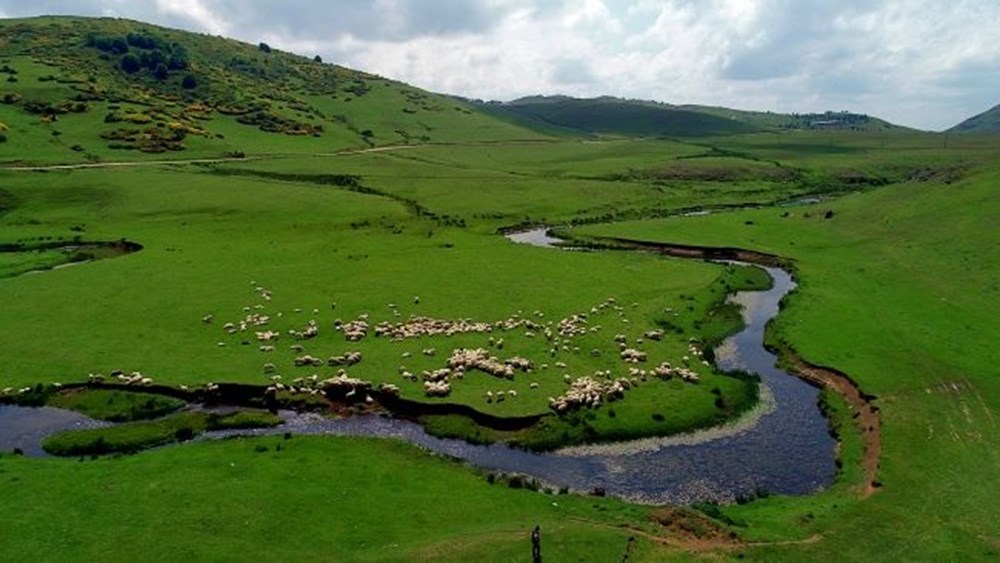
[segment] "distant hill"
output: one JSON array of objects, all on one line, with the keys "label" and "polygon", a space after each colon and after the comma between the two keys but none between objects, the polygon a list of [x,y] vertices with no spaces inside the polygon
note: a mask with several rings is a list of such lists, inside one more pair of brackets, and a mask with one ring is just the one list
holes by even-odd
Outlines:
[{"label": "distant hill", "polygon": [[542,131],[582,134],[598,134],[682,137],[691,137],[745,133],[757,131],[759,127],[740,121],[660,103],[625,100],[609,97],[583,99],[561,96],[533,96],[506,102],[483,102],[480,106],[493,114]]},{"label": "distant hill", "polygon": [[990,109],[966,120],[949,129],[948,132],[963,133],[1000,133],[1000,104]]},{"label": "distant hill", "polygon": [[49,160],[109,160],[139,153],[158,153],[185,150],[203,155],[279,152],[318,152],[389,144],[537,138],[537,134],[480,112],[464,102],[384,78],[282,51],[264,43],[253,45],[229,39],[170,29],[123,19],[63,17],[0,20],[0,160],[7,162]]},{"label": "distant hill", "polygon": [[564,96],[531,96],[508,102],[479,102],[487,111],[520,124],[551,133],[600,134],[689,137],[735,134],[759,131],[808,130],[875,131],[902,130],[907,129],[876,118],[846,111],[803,114],[785,114],[737,110],[726,108],[695,105],[674,105],[650,101],[621,99],[612,97],[581,99]]},{"label": "distant hill", "polygon": [[869,115],[843,111],[829,111],[818,113],[795,113],[785,114],[781,113],[738,110],[728,108],[692,105],[685,105],[680,108],[735,120],[757,127],[770,130],[824,130],[865,132],[888,131],[906,131],[912,130]]}]

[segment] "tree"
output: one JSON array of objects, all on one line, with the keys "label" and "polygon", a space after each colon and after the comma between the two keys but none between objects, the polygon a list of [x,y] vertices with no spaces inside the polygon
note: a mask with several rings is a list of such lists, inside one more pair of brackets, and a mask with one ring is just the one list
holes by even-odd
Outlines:
[{"label": "tree", "polygon": [[166,80],[169,74],[167,66],[161,63],[156,66],[154,72],[154,76],[159,80]]},{"label": "tree", "polygon": [[198,84],[197,80],[194,75],[188,74],[183,78],[182,83],[182,87],[185,89],[194,89]]},{"label": "tree", "polygon": [[127,73],[132,74],[140,70],[141,66],[140,62],[138,58],[131,54],[126,54],[122,59],[120,65],[121,69]]},{"label": "tree", "polygon": [[258,47],[259,47],[259,50],[266,53],[270,53],[272,49],[271,48],[267,43],[261,42]]},{"label": "tree", "polygon": [[171,44],[170,56],[168,65],[171,70],[185,70],[188,66],[188,53],[186,48],[182,45],[176,42]]},{"label": "tree", "polygon": [[313,59],[314,62],[318,63],[322,63],[322,57],[319,55],[315,55],[315,56]]}]

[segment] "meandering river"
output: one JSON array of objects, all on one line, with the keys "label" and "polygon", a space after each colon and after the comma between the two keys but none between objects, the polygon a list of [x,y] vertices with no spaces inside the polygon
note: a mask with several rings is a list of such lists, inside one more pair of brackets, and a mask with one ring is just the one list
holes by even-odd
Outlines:
[{"label": "meandering river", "polygon": [[[780,268],[764,268],[774,281],[771,290],[738,292],[729,298],[742,305],[746,328],[722,343],[716,351],[716,364],[723,370],[744,370],[760,375],[762,400],[756,409],[729,425],[678,436],[605,445],[569,448],[557,452],[535,453],[498,445],[483,446],[430,436],[418,424],[385,416],[370,415],[334,420],[315,414],[281,413],[287,422],[279,428],[208,433],[205,438],[276,433],[354,435],[403,439],[437,453],[459,458],[476,467],[531,476],[549,485],[584,492],[598,490],[633,502],[685,504],[700,501],[731,502],[763,492],[798,495],[812,493],[831,484],[836,475],[835,458],[836,444],[817,405],[818,389],[777,368],[775,356],[763,347],[764,327],[778,312],[778,301],[795,287],[790,275]],[[53,415],[57,409],[34,410],[15,407],[0,407],[0,451],[19,447],[28,455],[40,455],[40,437],[61,429],[100,424],[73,413]],[[558,241],[541,229],[508,235],[513,242],[549,247]],[[35,416],[38,422],[34,425],[25,422]]]}]

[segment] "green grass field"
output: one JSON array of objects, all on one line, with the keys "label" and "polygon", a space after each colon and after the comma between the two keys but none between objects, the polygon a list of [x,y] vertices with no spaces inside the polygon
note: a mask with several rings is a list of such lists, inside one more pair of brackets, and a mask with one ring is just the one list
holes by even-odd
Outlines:
[{"label": "green grass field", "polygon": [[[821,525],[801,516],[818,510],[813,499],[768,500],[732,509],[732,514],[760,523],[761,537],[774,537],[799,528],[803,536],[818,532],[828,538],[808,550],[813,558],[831,550],[853,559],[875,550],[876,541],[892,549],[883,553],[889,559],[941,559],[961,554],[976,559],[996,553],[997,527],[992,499],[999,493],[989,477],[1000,461],[992,444],[997,442],[996,406],[1000,400],[996,368],[1000,360],[993,342],[1000,336],[995,319],[1000,242],[991,224],[998,211],[993,164],[972,169],[957,183],[911,182],[808,207],[769,209],[674,220],[649,221],[585,228],[583,233],[707,245],[741,245],[793,258],[802,286],[776,324],[770,337],[788,344],[813,362],[837,367],[855,378],[866,392],[876,395],[883,415],[884,446],[880,475],[884,489],[861,503],[829,495],[826,510],[837,504],[836,516],[821,519]],[[760,552],[763,559],[800,557],[777,548]]]},{"label": "green grass field", "polygon": [[[612,499],[538,493],[394,441],[322,437],[262,438],[176,445],[133,455],[92,459],[32,459],[0,454],[0,495],[10,516],[0,521],[0,560],[274,560],[525,561],[532,526],[542,525],[545,561],[655,561],[737,557],[759,560],[984,560],[1000,554],[997,406],[1000,402],[997,307],[1000,260],[997,139],[882,130],[862,132],[770,132],[670,140],[549,136],[482,113],[458,101],[353,71],[229,41],[114,20],[0,20],[0,63],[18,71],[0,74],[0,94],[18,93],[18,101],[0,104],[0,296],[0,389],[87,381],[88,374],[138,371],[162,385],[199,387],[210,382],[267,384],[336,372],[337,367],[295,367],[295,358],[361,352],[363,361],[346,369],[353,376],[398,385],[404,398],[465,404],[487,414],[510,417],[548,413],[548,398],[567,390],[565,377],[625,371],[613,335],[635,342],[651,329],[667,329],[664,341],[645,340],[649,367],[687,355],[689,340],[709,344],[735,329],[733,309],[719,306],[728,291],[762,285],[758,271],[632,252],[566,252],[512,244],[497,233],[514,225],[553,225],[583,237],[612,237],[760,250],[790,259],[800,285],[768,332],[771,343],[789,346],[810,362],[843,370],[876,400],[882,419],[881,489],[862,497],[861,440],[842,397],[824,390],[824,403],[840,440],[838,480],[830,489],[807,497],[766,497],[739,506],[703,507],[715,523],[689,510],[633,506]],[[423,419],[433,433],[546,445],[669,433],[730,418],[753,402],[754,385],[697,365],[700,385],[651,378],[618,401],[584,413],[581,428],[549,417],[529,440],[449,416]],[[352,343],[332,327],[338,321],[400,322],[411,315],[488,322],[529,319],[543,328],[586,312],[588,332],[556,341],[526,327],[397,341],[373,335]],[[130,79],[119,69],[121,54],[100,58],[85,42],[88,33],[121,34],[136,29],[186,43],[199,86],[186,90],[178,73],[156,83],[148,73]],[[444,399],[425,397],[421,383],[401,376],[443,367],[453,349],[479,347],[501,358],[524,356],[534,367],[510,381],[471,370]],[[187,133],[182,150],[162,153],[112,147],[100,134],[121,126],[110,111],[170,131],[172,121],[201,126],[208,134]],[[61,405],[102,417],[176,407],[99,394],[58,399]],[[181,415],[118,430],[126,449],[175,439]],[[110,243],[125,238],[144,249],[64,268],[74,241]],[[266,314],[280,337],[264,352],[253,331],[224,330],[250,314]],[[96,92],[83,113],[30,113],[27,101],[59,104],[81,91]],[[19,166],[120,162],[136,165],[20,171]],[[237,121],[260,104],[274,133]],[[512,391],[517,398],[488,403],[485,392]],[[320,331],[315,339],[294,339],[312,320]],[[321,135],[285,134],[320,125]],[[77,434],[70,445],[108,435]],[[711,216],[675,216],[711,208]],[[226,162],[185,162],[230,157]]]}]

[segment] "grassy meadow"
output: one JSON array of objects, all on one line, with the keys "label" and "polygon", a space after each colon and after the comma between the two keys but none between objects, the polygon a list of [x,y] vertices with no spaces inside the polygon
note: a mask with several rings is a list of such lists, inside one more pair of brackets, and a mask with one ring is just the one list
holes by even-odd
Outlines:
[{"label": "grassy meadow", "polygon": [[[740,245],[793,258],[801,286],[775,324],[769,338],[788,345],[813,362],[842,369],[876,397],[883,416],[882,490],[861,502],[830,492],[813,499],[770,499],[726,510],[728,514],[757,523],[759,537],[784,537],[793,529],[804,537],[817,532],[828,538],[805,551],[815,558],[832,550],[848,558],[860,558],[882,543],[886,559],[947,559],[961,553],[975,560],[996,552],[997,527],[992,499],[999,493],[989,476],[1000,465],[994,446],[999,438],[995,412],[1000,396],[995,370],[1000,358],[993,343],[1000,335],[995,323],[1000,242],[991,223],[999,210],[993,163],[967,168],[953,181],[909,182],[810,206],[766,209],[679,219],[640,221],[583,228],[580,234],[710,245]],[[802,557],[802,552],[769,547],[755,554],[766,560]]]},{"label": "grassy meadow", "polygon": [[[5,358],[4,385],[82,381],[88,373],[139,369],[160,383],[197,385],[210,381],[268,382],[261,365],[273,361],[287,378],[314,371],[293,366],[288,341],[268,355],[220,326],[260,303],[251,280],[274,292],[266,306],[281,331],[318,320],[322,336],[303,344],[317,357],[358,349],[365,357],[350,373],[400,385],[405,396],[420,398],[420,386],[398,379],[401,366],[415,372],[439,366],[452,347],[488,346],[485,335],[461,335],[397,342],[372,337],[349,344],[329,326],[368,313],[372,320],[395,320],[390,303],[403,315],[500,320],[515,314],[560,319],[615,297],[625,311],[601,318],[602,332],[548,358],[548,344],[511,330],[504,352],[568,366],[501,381],[483,374],[470,375],[449,398],[497,415],[544,413],[545,397],[564,388],[561,371],[586,372],[619,364],[613,354],[590,355],[591,347],[610,347],[612,332],[639,333],[670,321],[683,331],[645,348],[657,358],[677,360],[702,323],[739,270],[636,253],[563,252],[513,245],[494,232],[513,222],[586,223],[595,208],[660,205],[656,181],[594,179],[656,154],[665,168],[691,152],[683,144],[646,142],[631,160],[619,144],[556,143],[552,150],[587,154],[586,174],[573,173],[519,145],[489,147],[493,160],[473,147],[443,147],[207,166],[181,165],[126,169],[2,173],[14,207],[1,219],[4,241],[75,237],[79,225],[86,240],[132,239],[145,245],[138,253],[53,271],[4,279],[3,349],[20,351]],[[703,216],[577,226],[575,234],[754,248],[792,258],[801,286],[772,330],[771,339],[789,344],[810,361],[843,369],[877,398],[884,417],[883,489],[868,499],[858,498],[851,468],[859,447],[849,428],[841,434],[843,473],[834,488],[810,498],[768,498],[722,510],[740,536],[766,545],[740,548],[742,554],[767,559],[869,553],[874,546],[855,537],[897,542],[899,557],[990,552],[992,529],[986,483],[958,476],[987,475],[998,460],[982,448],[995,440],[991,370],[990,299],[996,288],[988,225],[993,169],[977,162],[989,153],[981,143],[937,157],[960,174],[877,187],[809,206],[775,206]],[[693,405],[727,377],[697,387],[653,382],[615,406],[616,420],[601,411],[592,425],[613,433],[628,427],[630,399],[639,414],[654,409],[669,411]],[[117,461],[83,462],[98,474],[114,464],[150,464],[126,479],[134,485],[166,456],[211,456],[216,447],[254,451],[251,440],[222,445],[197,443]],[[76,474],[79,462],[3,458],[4,471],[20,482],[44,469],[57,482]],[[687,194],[677,180],[678,209],[723,202],[728,182],[713,181],[713,199],[699,193],[700,180],[689,180],[695,187]],[[844,165],[840,154],[818,155],[810,139],[797,166],[823,175]],[[651,516],[611,501],[578,501],[590,518],[642,513],[634,525],[646,526]],[[353,173],[384,195],[361,193],[313,181],[313,176]],[[916,162],[923,140],[902,138],[918,147],[892,155],[865,154],[875,164],[897,170]],[[373,444],[312,438],[318,448],[346,448],[380,466]],[[520,529],[495,501],[485,502],[493,529]],[[537,496],[475,484],[469,498]],[[566,553],[585,553],[595,535],[578,531],[566,540]],[[476,185],[489,185],[497,204],[475,214]],[[518,400],[486,404],[484,390],[517,388]],[[441,433],[474,434],[459,421],[427,421]],[[922,541],[896,539],[884,520],[905,523],[898,533],[920,529]],[[654,561],[673,551],[641,537],[638,542]],[[427,476],[465,474],[459,466],[433,463]],[[154,514],[141,518],[191,522],[195,514]],[[519,540],[502,534],[486,543],[515,550]],[[456,559],[483,548],[456,541]],[[521,194],[552,203],[533,213]],[[379,488],[371,485],[357,503],[378,502]],[[420,559],[423,549],[410,544],[398,558]],[[415,215],[403,200],[416,201],[435,216]],[[7,534],[31,550],[32,534]],[[260,491],[281,486],[279,480],[263,478]],[[738,185],[730,203],[747,203]],[[236,176],[218,173],[228,166],[246,172]],[[352,471],[350,463],[337,463],[336,474]],[[442,217],[467,219],[464,229]],[[938,509],[924,511],[929,494]],[[541,518],[538,506],[521,513]],[[930,522],[948,514],[948,526]],[[503,176],[512,177],[504,200]],[[751,147],[757,139],[731,139]],[[779,542],[817,538],[801,545]]]},{"label": "grassy meadow", "polygon": [[[838,479],[829,489],[806,497],[769,496],[733,506],[684,508],[634,506],[612,499],[538,491],[535,483],[480,472],[393,440],[292,436],[176,444],[133,455],[88,456],[113,439],[121,451],[183,440],[216,424],[273,424],[257,412],[219,423],[184,411],[148,421],[181,405],[118,392],[51,393],[52,404],[130,422],[111,431],[70,433],[50,439],[73,457],[34,459],[0,453],[0,495],[10,516],[0,521],[0,560],[181,560],[526,561],[531,527],[542,526],[545,561],[654,561],[737,558],[760,560],[983,560],[1000,554],[998,455],[997,305],[1000,275],[998,140],[993,137],[937,135],[875,125],[865,132],[777,131],[758,119],[730,134],[678,138],[586,137],[529,130],[456,99],[279,51],[122,20],[0,20],[0,388],[6,401],[22,388],[86,382],[90,373],[140,372],[160,385],[197,388],[213,382],[261,385],[336,372],[332,365],[296,367],[296,357],[362,353],[362,361],[345,369],[351,376],[396,385],[407,400],[458,403],[498,417],[545,415],[571,379],[599,371],[625,375],[615,335],[648,354],[647,368],[682,358],[740,328],[737,311],[722,304],[728,292],[766,285],[760,270],[621,251],[560,251],[510,243],[500,233],[514,226],[548,225],[571,229],[573,235],[746,248],[789,258],[799,285],[768,332],[771,343],[848,374],[874,400],[882,415],[881,488],[862,495],[861,439],[846,401],[827,389],[821,402],[840,441]],[[496,432],[457,415],[421,419],[432,433],[543,447],[673,433],[734,418],[757,400],[754,382],[717,373],[694,358],[699,384],[650,377],[617,401],[567,417],[548,415],[530,434]],[[527,357],[533,368],[508,380],[470,370],[446,398],[426,397],[419,374],[445,366],[452,349],[483,347],[499,358]],[[512,324],[492,331],[396,340],[372,334],[354,343],[333,328],[338,321],[400,322],[412,316]],[[150,41],[179,61],[163,76],[121,70],[125,55],[151,52]],[[124,240],[142,245],[143,250],[76,263],[83,244]],[[252,328],[226,331],[251,314],[267,315],[279,338],[263,351]],[[573,336],[542,334],[582,313],[587,331]],[[289,335],[314,323],[319,335],[302,341]],[[104,47],[138,32],[120,53]],[[486,399],[488,393],[512,392],[503,403]],[[662,342],[644,336],[654,328],[666,331]]]}]

